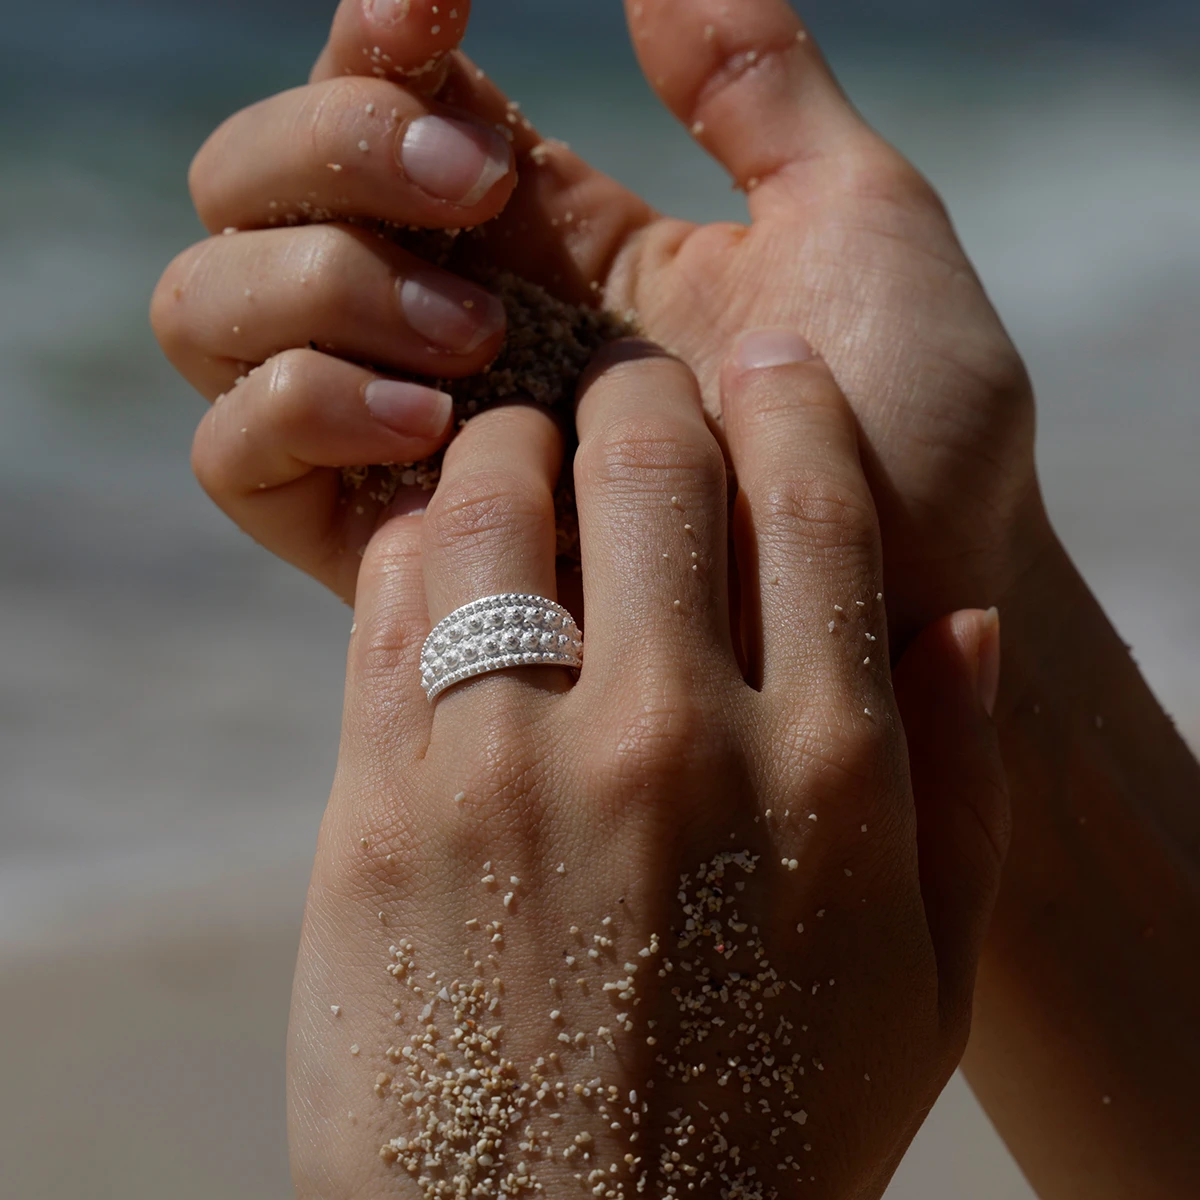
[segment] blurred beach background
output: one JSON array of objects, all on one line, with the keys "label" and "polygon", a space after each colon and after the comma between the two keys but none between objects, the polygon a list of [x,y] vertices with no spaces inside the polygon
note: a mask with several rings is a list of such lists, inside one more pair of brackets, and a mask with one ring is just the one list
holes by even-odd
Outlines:
[{"label": "blurred beach background", "polygon": [[[255,547],[211,508],[188,473],[189,440],[203,407],[160,358],[144,315],[153,282],[171,255],[201,236],[186,195],[186,164],[208,129],[238,106],[303,79],[330,17],[333,0],[60,0],[56,5],[5,5],[0,16],[0,1041],[0,1197],[9,1200],[281,1200],[290,1195],[284,1144],[283,1049],[291,970],[313,844],[335,763],[348,611]],[[1200,742],[1200,9],[1189,0],[815,0],[803,10],[857,103],[940,187],[987,285],[1029,362],[1041,399],[1040,457],[1051,511],[1063,536],[1181,729]],[[616,0],[479,0],[469,47],[540,125],[670,210],[699,219],[741,215],[741,199],[655,104],[633,66]],[[890,1191],[888,1200],[1027,1200],[1028,1187],[958,1079],[934,1111]]]}]

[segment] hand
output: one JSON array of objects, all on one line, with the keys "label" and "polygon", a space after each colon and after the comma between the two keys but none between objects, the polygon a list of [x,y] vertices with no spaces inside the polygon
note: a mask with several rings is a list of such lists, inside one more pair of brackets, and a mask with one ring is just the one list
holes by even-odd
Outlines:
[{"label": "hand", "polygon": [[430,624],[475,598],[512,590],[554,596],[553,499],[562,443],[548,415],[530,406],[490,409],[449,447],[442,484],[426,516],[391,519],[372,541],[361,570],[340,763],[317,854],[294,990],[289,1079],[292,1163],[300,1197],[390,1197],[410,1174],[427,1197],[567,1194],[577,1183],[613,1200],[660,1194],[877,1197],[964,1045],[976,959],[998,880],[1007,824],[1003,777],[987,706],[994,698],[999,652],[994,615],[963,611],[925,631],[902,659],[892,695],[876,521],[849,411],[827,368],[788,330],[747,335],[723,375],[727,434],[741,483],[734,534],[761,617],[762,689],[747,687],[730,643],[724,458],[704,419],[695,378],[679,363],[640,343],[610,348],[581,394],[575,471],[589,617],[585,664],[577,682],[553,667],[487,675],[447,691],[431,709],[419,687],[418,654]]},{"label": "hand", "polygon": [[[389,156],[359,154],[364,105],[374,98],[380,112],[413,104],[411,86],[436,89],[440,103],[510,128],[521,179],[500,216],[483,230],[486,253],[570,299],[586,299],[598,285],[613,308],[635,308],[647,332],[697,369],[710,410],[719,409],[717,368],[737,331],[757,325],[794,324],[822,351],[847,393],[862,428],[868,470],[883,525],[892,623],[900,639],[952,607],[1003,598],[1050,539],[1033,471],[1033,401],[1025,372],[961,250],[938,198],[912,167],[863,124],[846,100],[785,0],[640,0],[629,5],[634,42],[646,74],[665,103],[748,192],[752,223],[698,227],[661,216],[555,143],[544,143],[460,54],[437,59],[465,30],[466,4],[453,22],[431,15],[429,0],[416,0],[393,24],[356,0],[345,0],[310,86],[234,117],[199,156],[192,180],[199,207],[209,226],[263,227],[277,215],[267,198],[296,214],[313,188],[337,211],[411,220]],[[166,293],[158,307],[161,335],[168,344],[195,346],[205,321]],[[338,204],[327,187],[329,160],[353,165],[356,184]],[[314,295],[342,301],[341,272],[331,264],[332,285],[314,272]]]},{"label": "hand", "polygon": [[[192,174],[202,216],[214,235],[179,256],[166,271],[153,299],[152,320],[171,362],[214,404],[197,431],[192,462],[203,485],[229,515],[262,543],[350,600],[355,592],[359,555],[384,513],[404,510],[363,488],[348,502],[341,467],[424,460],[441,447],[452,432],[451,397],[400,376],[455,378],[478,373],[496,356],[506,330],[503,304],[488,292],[418,258],[362,224],[322,223],[332,217],[443,229],[477,224],[495,217],[511,195],[516,175],[509,143],[488,124],[384,81],[355,79],[283,94],[240,114],[199,157]],[[424,502],[422,493],[399,501]]]}]

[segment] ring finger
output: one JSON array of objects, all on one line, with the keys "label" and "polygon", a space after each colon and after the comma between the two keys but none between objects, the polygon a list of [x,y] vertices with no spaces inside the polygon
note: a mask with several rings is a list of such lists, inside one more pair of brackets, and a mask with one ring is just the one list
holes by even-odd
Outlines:
[{"label": "ring finger", "polygon": [[[471,420],[447,450],[439,487],[427,510],[423,530],[423,555],[429,616],[434,625],[457,609],[479,599],[505,593],[523,593],[556,600],[556,525],[554,489],[562,465],[562,435],[548,412],[535,406],[515,404],[490,409]],[[559,667],[523,667],[518,670],[483,675],[458,685],[437,703],[465,701],[467,692],[478,696],[498,687],[533,684],[557,692],[570,687],[570,676]]]},{"label": "ring finger", "polygon": [[247,369],[285,350],[307,346],[396,373],[414,373],[430,377],[463,377],[480,371],[497,355],[507,322],[500,298],[412,255],[381,236],[345,226],[321,225],[212,238],[184,252],[169,267],[155,292],[151,319],[166,354],[188,380],[210,399],[227,391]]}]

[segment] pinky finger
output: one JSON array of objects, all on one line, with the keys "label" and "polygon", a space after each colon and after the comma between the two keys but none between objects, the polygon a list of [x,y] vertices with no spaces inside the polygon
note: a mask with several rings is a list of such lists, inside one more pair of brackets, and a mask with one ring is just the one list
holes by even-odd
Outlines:
[{"label": "pinky finger", "polygon": [[[274,553],[319,580],[349,603],[354,597],[362,550],[384,513],[386,497],[346,486],[342,468],[416,461],[431,457],[449,438],[452,422],[452,398],[434,389],[379,376],[358,366],[309,350],[290,350],[277,355],[244,379],[205,415],[194,438],[192,461],[195,474],[209,496],[245,532]],[[387,502],[388,514],[423,507],[423,492]]]},{"label": "pinky finger", "polygon": [[976,968],[998,891],[1009,839],[1010,815],[1007,785],[996,727],[991,718],[1000,674],[1000,628],[996,611],[963,610],[940,620],[924,630],[898,663],[894,675],[897,699],[907,738],[916,810],[920,881],[929,930],[938,962],[940,999],[944,1024],[962,1034],[968,1028]]}]

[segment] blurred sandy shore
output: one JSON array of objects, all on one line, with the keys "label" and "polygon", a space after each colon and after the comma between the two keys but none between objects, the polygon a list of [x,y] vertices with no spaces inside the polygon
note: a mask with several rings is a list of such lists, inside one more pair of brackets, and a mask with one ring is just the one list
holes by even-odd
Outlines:
[{"label": "blurred sandy shore", "polygon": [[283,1044],[295,931],[289,926],[238,935],[192,930],[182,937],[164,929],[158,940],[44,957],[6,957],[0,972],[0,1005],[8,1032],[0,1042],[0,1075],[3,1079],[0,1194],[15,1200],[61,1200],[83,1196],[115,1200],[284,1200],[289,1194],[283,1123]]}]

